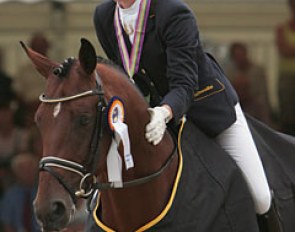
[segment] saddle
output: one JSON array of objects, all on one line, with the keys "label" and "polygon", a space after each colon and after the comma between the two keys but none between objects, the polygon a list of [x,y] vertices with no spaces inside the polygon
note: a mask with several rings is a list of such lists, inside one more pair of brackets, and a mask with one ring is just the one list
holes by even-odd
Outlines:
[{"label": "saddle", "polygon": [[246,115],[247,120],[263,164],[268,181],[273,194],[273,200],[279,213],[283,228],[285,232],[290,232],[294,231],[295,225],[294,214],[295,216],[295,141],[295,137],[280,133],[270,128],[259,121],[248,115]]}]

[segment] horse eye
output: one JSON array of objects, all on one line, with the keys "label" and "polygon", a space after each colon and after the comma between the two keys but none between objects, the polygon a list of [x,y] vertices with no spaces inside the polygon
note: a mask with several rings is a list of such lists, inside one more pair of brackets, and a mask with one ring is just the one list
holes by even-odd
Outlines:
[{"label": "horse eye", "polygon": [[84,126],[87,125],[90,121],[90,117],[84,115],[80,117],[80,122],[79,120],[80,125]]}]

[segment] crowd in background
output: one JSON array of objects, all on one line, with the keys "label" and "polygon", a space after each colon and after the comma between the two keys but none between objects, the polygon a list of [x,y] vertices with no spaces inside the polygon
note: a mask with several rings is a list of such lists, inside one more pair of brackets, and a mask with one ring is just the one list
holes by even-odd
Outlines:
[{"label": "crowd in background", "polygon": [[235,88],[239,96],[242,108],[245,112],[263,122],[269,126],[283,133],[295,136],[295,0],[288,0],[288,6],[290,10],[290,18],[286,21],[278,25],[275,29],[275,44],[279,55],[277,83],[277,95],[279,103],[279,107],[278,111],[274,111],[270,106],[268,88],[268,78],[264,67],[256,63],[250,58],[247,45],[246,43],[239,41],[233,42],[229,48],[229,63],[224,67],[225,73]]},{"label": "crowd in background", "polygon": [[282,131],[288,134],[295,135],[295,76],[295,0],[289,0],[289,5],[291,16],[289,20],[281,24],[277,27],[276,34],[276,44],[278,49],[279,55],[278,92],[280,107],[280,117],[281,127]]},{"label": "crowd in background", "polygon": [[265,69],[261,66],[252,61],[249,56],[248,51],[247,45],[241,42],[235,42],[230,45],[229,51],[229,55],[230,61],[224,68],[225,72],[238,94],[242,108],[245,112],[259,120],[269,125],[273,125],[272,118],[271,109],[269,101],[269,97],[267,87],[267,78]]},{"label": "crowd in background", "polygon": [[[32,203],[36,193],[38,170],[38,162],[42,154],[42,146],[41,137],[34,123],[34,114],[39,103],[38,96],[44,90],[45,82],[38,74],[30,62],[20,67],[15,77],[11,77],[3,71],[3,56],[0,49],[0,231],[8,232],[25,231],[29,232],[40,231],[33,216]],[[240,41],[233,42],[229,48],[229,55],[230,61],[223,69],[235,88],[240,98],[240,102],[244,111],[277,130],[295,136],[295,0],[288,0],[291,11],[291,18],[277,27],[276,32],[276,43],[279,54],[278,94],[279,104],[279,112],[274,112],[269,103],[269,94],[267,89],[268,81],[264,67],[257,64],[250,58],[247,44]],[[42,33],[37,33],[32,36],[29,46],[40,53],[46,55],[51,45]]]}]

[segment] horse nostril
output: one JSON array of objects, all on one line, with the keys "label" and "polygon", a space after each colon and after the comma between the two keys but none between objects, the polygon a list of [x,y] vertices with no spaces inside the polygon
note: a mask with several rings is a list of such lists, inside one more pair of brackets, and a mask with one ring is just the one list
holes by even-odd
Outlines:
[{"label": "horse nostril", "polygon": [[56,201],[51,204],[51,215],[54,217],[58,218],[64,216],[66,212],[66,209],[65,204],[61,201]]},{"label": "horse nostril", "polygon": [[50,200],[43,205],[36,204],[36,215],[38,219],[38,221],[43,228],[43,231],[61,231],[61,229],[66,227],[66,226],[69,222],[71,215],[71,211],[69,210],[67,205],[65,201],[61,199],[53,199],[55,200]]}]

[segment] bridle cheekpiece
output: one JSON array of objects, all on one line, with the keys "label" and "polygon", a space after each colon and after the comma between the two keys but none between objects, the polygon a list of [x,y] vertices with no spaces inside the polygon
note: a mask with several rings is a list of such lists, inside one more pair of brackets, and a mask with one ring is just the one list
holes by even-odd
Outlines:
[{"label": "bridle cheekpiece", "polygon": [[[44,157],[40,160],[39,167],[40,171],[45,171],[51,174],[65,189],[70,195],[74,203],[76,203],[77,198],[87,198],[92,195],[94,190],[93,185],[97,183],[96,177],[94,173],[96,168],[95,162],[96,163],[98,159],[98,155],[96,154],[98,150],[100,138],[102,135],[102,116],[105,105],[104,98],[104,93],[102,90],[97,72],[95,72],[96,81],[97,87],[96,89],[89,90],[82,92],[69,96],[57,98],[51,98],[47,97],[43,94],[39,95],[39,100],[44,103],[58,103],[70,101],[80,98],[84,97],[97,95],[99,99],[98,100],[96,122],[94,133],[91,144],[92,166],[91,172],[87,171],[87,169],[79,163],[53,156],[48,156]],[[73,192],[69,186],[65,183],[60,175],[51,168],[58,168],[77,174],[81,177],[78,191]],[[88,182],[89,178],[92,184],[89,186]]]}]

